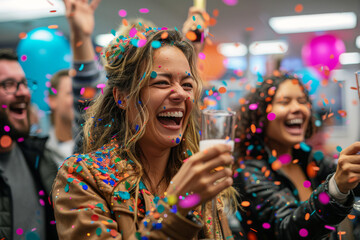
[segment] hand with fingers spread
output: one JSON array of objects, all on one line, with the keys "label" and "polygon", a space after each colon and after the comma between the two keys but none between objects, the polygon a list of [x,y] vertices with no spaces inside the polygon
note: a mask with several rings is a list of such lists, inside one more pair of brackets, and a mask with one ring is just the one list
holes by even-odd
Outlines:
[{"label": "hand with fingers spread", "polygon": [[87,0],[63,0],[66,8],[66,16],[68,20],[71,29],[74,33],[79,34],[83,34],[90,37],[93,32],[95,23],[94,14],[97,7],[101,0],[92,0],[90,4]]},{"label": "hand with fingers spread", "polygon": [[95,20],[94,13],[97,7],[101,0],[92,0],[89,4],[89,0],[63,0],[66,8],[66,17],[67,17],[70,29],[70,38],[73,51],[74,59],[76,61],[90,61],[94,59],[95,55],[92,43],[91,36],[94,30]]},{"label": "hand with fingers spread", "polygon": [[341,151],[338,161],[337,167],[335,175],[335,180],[337,185],[339,189],[342,193],[346,193],[356,187],[360,181],[360,155],[358,154],[360,151],[360,142],[356,142]]},{"label": "hand with fingers spread", "polygon": [[[197,206],[210,200],[226,188],[231,186],[233,182],[231,169],[227,168],[223,168],[218,171],[213,171],[216,167],[233,164],[233,158],[231,155],[229,146],[224,144],[220,144],[204,151],[196,153],[185,162],[172,180],[167,190],[168,196],[172,195],[179,196],[185,196],[188,194],[196,194],[200,196],[200,201]],[[178,212],[183,215],[186,215],[189,209],[178,208]]]}]

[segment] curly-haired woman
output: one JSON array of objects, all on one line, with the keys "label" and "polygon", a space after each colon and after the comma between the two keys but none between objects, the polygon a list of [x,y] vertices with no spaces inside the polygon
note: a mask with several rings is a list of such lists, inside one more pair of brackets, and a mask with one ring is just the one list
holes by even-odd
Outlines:
[{"label": "curly-haired woman", "polygon": [[[233,160],[228,145],[220,145],[198,153],[198,144],[199,138],[196,124],[197,102],[200,96],[201,82],[197,73],[193,46],[182,38],[178,31],[147,29],[146,33],[139,33],[130,39],[120,36],[109,45],[105,53],[108,82],[104,91],[87,111],[87,118],[84,128],[85,137],[84,154],[73,156],[64,162],[54,183],[52,197],[54,204],[57,228],[61,239],[194,239],[203,238],[232,239],[223,210],[235,195],[231,187],[233,182],[231,170],[224,168],[216,172],[211,171],[216,167],[231,164]],[[212,218],[211,199],[218,196],[215,219]]]},{"label": "curly-haired woman", "polygon": [[312,107],[307,90],[298,78],[288,75],[283,75],[279,73],[258,84],[246,98],[245,103],[239,110],[238,135],[241,141],[236,149],[240,167],[238,169],[234,186],[239,187],[245,192],[242,198],[244,209],[242,213],[242,224],[250,239],[254,234],[259,239],[317,239],[328,238],[331,233],[335,233],[336,226],[351,212],[354,199],[352,190],[357,186],[360,178],[360,155],[355,155],[360,149],[360,143],[355,143],[342,151],[338,163],[337,170],[333,161],[326,159],[321,152],[312,152],[310,147],[303,143],[304,139],[310,137],[314,130],[312,122]]}]

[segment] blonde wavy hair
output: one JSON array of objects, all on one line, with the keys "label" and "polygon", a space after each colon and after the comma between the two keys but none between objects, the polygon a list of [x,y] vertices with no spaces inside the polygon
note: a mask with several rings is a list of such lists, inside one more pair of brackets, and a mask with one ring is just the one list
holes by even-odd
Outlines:
[{"label": "blonde wavy hair", "polygon": [[[198,117],[199,111],[199,99],[201,95],[202,87],[202,82],[197,71],[195,51],[191,43],[183,40],[181,33],[174,30],[153,31],[150,27],[142,36],[130,39],[121,36],[116,40],[109,44],[105,51],[106,61],[105,69],[107,73],[108,81],[103,93],[97,97],[93,104],[86,112],[86,121],[84,127],[84,152],[88,152],[95,151],[111,141],[115,135],[118,135],[117,142],[120,148],[115,150],[121,158],[131,159],[134,163],[134,172],[131,176],[136,178],[135,201],[138,202],[139,183],[142,178],[148,178],[141,162],[141,150],[138,144],[139,139],[144,135],[146,125],[149,119],[148,107],[145,99],[140,99],[140,91],[149,84],[150,77],[153,67],[153,57],[156,50],[153,46],[154,41],[160,42],[162,46],[170,46],[175,47],[182,51],[188,61],[193,78],[197,86],[194,90],[194,100],[195,104],[194,109],[190,115],[187,127],[182,137],[187,141],[182,141],[171,150],[165,173],[164,179],[168,185],[180,168],[184,159],[190,155],[199,151]],[[120,108],[112,93],[114,87],[127,96],[125,107]],[[230,198],[235,199],[235,192],[233,188],[229,188],[221,194],[225,200]],[[129,106],[131,106],[131,111],[137,111],[135,121],[130,122],[130,111]],[[147,41],[142,47],[136,47],[141,41]],[[135,206],[135,220],[137,219],[137,206]],[[132,122],[136,122],[136,127]]]}]

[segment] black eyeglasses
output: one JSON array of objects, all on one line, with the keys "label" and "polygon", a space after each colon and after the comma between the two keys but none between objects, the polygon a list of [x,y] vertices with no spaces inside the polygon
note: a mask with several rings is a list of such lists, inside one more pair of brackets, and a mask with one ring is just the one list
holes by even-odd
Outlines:
[{"label": "black eyeglasses", "polygon": [[19,88],[20,84],[22,84],[27,88],[29,88],[29,90],[33,91],[37,89],[37,82],[33,80],[29,79],[23,79],[19,82],[14,79],[7,79],[1,82],[0,81],[0,86],[5,90],[6,94],[13,94],[17,92]]}]

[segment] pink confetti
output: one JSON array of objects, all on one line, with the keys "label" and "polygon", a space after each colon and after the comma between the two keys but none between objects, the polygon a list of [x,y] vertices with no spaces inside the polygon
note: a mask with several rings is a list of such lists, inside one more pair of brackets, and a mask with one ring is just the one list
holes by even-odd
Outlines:
[{"label": "pink confetti", "polygon": [[106,87],[106,84],[102,83],[100,84],[99,85],[98,83],[97,88],[101,88],[101,89]]},{"label": "pink confetti", "polygon": [[291,155],[289,154],[284,154],[280,156],[279,157],[279,161],[283,164],[287,164],[291,162]]},{"label": "pink confetti", "polygon": [[2,108],[7,108],[7,105],[2,105]]},{"label": "pink confetti", "polygon": [[258,104],[254,103],[255,104],[250,104],[249,107],[250,110],[256,110],[258,108]]},{"label": "pink confetti", "polygon": [[337,228],[327,225],[324,226],[324,227],[330,230],[335,231],[336,229]]},{"label": "pink confetti", "polygon": [[200,201],[200,196],[197,194],[193,194],[191,195],[190,195],[186,197],[185,198],[185,199],[179,201],[179,206],[182,208],[190,208],[197,205]]},{"label": "pink confetti", "polygon": [[271,121],[276,119],[276,114],[271,112],[267,115],[268,120]]},{"label": "pink confetti", "polygon": [[22,137],[20,138],[18,138],[17,141],[19,142],[23,142],[24,140],[24,138]]},{"label": "pink confetti", "polygon": [[22,55],[20,59],[21,59],[22,62],[25,62],[27,60],[27,56],[26,55]]},{"label": "pink confetti", "polygon": [[39,199],[39,204],[40,202],[41,206],[45,206],[45,201],[43,199]]},{"label": "pink confetti", "polygon": [[303,186],[306,188],[312,187],[311,186],[311,182],[307,180],[303,182]]},{"label": "pink confetti", "polygon": [[207,56],[203,53],[201,51],[198,55],[199,59],[200,59],[204,60],[206,57]]},{"label": "pink confetti", "polygon": [[39,193],[40,196],[44,196],[45,194],[44,190],[40,190]]},{"label": "pink confetti", "polygon": [[85,88],[81,88],[80,93],[80,95],[83,95],[85,91]]},{"label": "pink confetti", "polygon": [[149,13],[149,9],[145,8],[142,8],[138,10],[140,11],[138,12],[143,13]]},{"label": "pink confetti", "polygon": [[237,4],[238,2],[238,0],[223,0],[224,3],[229,6],[233,6]]},{"label": "pink confetti", "polygon": [[266,223],[262,223],[264,224],[262,225],[264,229],[270,229],[271,225],[270,224],[265,222]]},{"label": "pink confetti", "polygon": [[141,39],[139,40],[137,45],[139,46],[137,47],[141,47],[145,46],[145,45],[147,41],[146,39]]},{"label": "pink confetti", "polygon": [[5,132],[9,132],[10,131],[10,127],[6,125],[4,127]]},{"label": "pink confetti", "polygon": [[323,192],[319,194],[319,201],[323,204],[325,205],[329,203],[330,199],[329,195],[325,192]]},{"label": "pink confetti", "polygon": [[134,37],[135,36],[137,32],[136,28],[132,28],[129,32],[129,36],[132,37]]},{"label": "pink confetti", "polygon": [[55,94],[57,94],[57,90],[55,88],[51,88],[52,92]]},{"label": "pink confetti", "polygon": [[126,17],[127,13],[127,11],[123,9],[121,9],[121,11],[120,9],[118,13],[120,17]]},{"label": "pink confetti", "polygon": [[302,228],[301,230],[300,228],[299,235],[302,237],[306,237],[308,235],[308,231],[306,229]]},{"label": "pink confetti", "polygon": [[18,235],[22,235],[23,233],[23,229],[19,228],[16,230],[16,232]]}]

